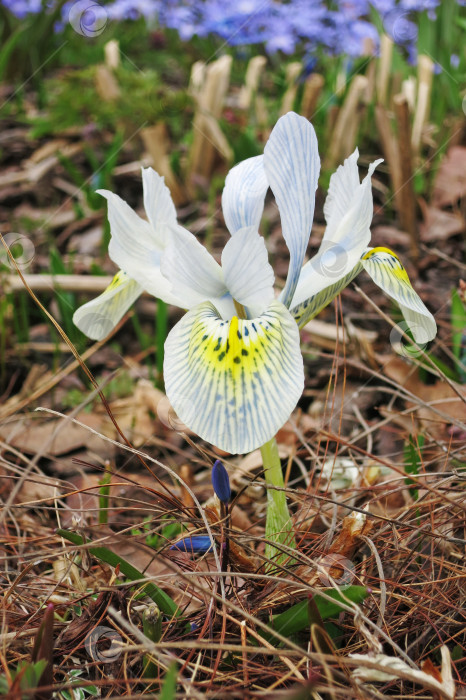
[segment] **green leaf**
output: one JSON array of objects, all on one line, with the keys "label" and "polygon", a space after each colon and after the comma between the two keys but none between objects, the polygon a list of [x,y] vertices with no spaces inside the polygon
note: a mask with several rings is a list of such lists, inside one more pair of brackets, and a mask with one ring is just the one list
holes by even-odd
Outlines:
[{"label": "green leaf", "polygon": [[[451,315],[452,337],[452,350],[455,357],[458,361],[464,362],[466,353],[464,348],[463,337],[466,331],[466,310],[458,293],[457,289],[453,289],[451,297]],[[465,373],[459,367],[459,372],[463,380],[465,379],[464,375]]]},{"label": "green leaf", "polygon": [[175,661],[169,668],[166,674],[160,694],[159,700],[175,700],[176,695],[177,673],[178,669]]},{"label": "green leaf", "polygon": [[[114,567],[119,566],[121,573],[131,581],[144,580],[145,575],[115,553],[104,547],[89,547],[90,553],[98,559]],[[172,598],[152,582],[145,583],[145,592],[159,607],[166,615],[178,617],[182,614],[179,608]],[[57,534],[76,545],[81,545],[86,544],[85,540],[78,534],[61,529],[57,529]]]},{"label": "green leaf", "polygon": [[[333,600],[329,600],[318,594],[314,596],[314,601],[322,620],[334,617],[342,611],[342,605],[348,605],[348,600],[358,604],[368,596],[368,592],[365,587],[356,585],[347,587],[343,592],[333,589],[326,590],[325,593]],[[310,620],[308,599],[294,605],[284,612],[274,617],[270,622],[270,626],[279,633],[284,636],[289,636],[308,628],[313,620]]]},{"label": "green leaf", "polygon": [[[410,435],[407,443],[404,448],[404,468],[406,473],[418,475],[422,461],[422,449],[426,438],[422,435],[416,436]],[[418,489],[415,488],[410,490],[415,501],[418,497]],[[406,484],[416,484],[416,481],[408,478],[404,480]]]}]

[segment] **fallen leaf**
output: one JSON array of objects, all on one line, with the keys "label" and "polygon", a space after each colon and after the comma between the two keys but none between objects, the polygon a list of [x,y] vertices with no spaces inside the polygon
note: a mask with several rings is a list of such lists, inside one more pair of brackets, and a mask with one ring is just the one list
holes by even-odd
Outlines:
[{"label": "fallen leaf", "polygon": [[454,235],[464,232],[465,226],[465,222],[460,213],[451,213],[435,207],[429,206],[421,202],[424,220],[420,225],[420,236],[422,240],[426,242],[443,241]]},{"label": "fallen leaf", "polygon": [[466,147],[462,146],[453,146],[448,151],[440,166],[435,180],[432,201],[434,206],[440,208],[450,205],[454,205],[458,200],[466,196]]}]

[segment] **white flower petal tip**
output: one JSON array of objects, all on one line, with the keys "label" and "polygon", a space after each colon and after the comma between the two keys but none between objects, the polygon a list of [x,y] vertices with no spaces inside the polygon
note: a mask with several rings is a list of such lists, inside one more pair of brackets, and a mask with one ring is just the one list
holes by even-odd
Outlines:
[{"label": "white flower petal tip", "polygon": [[178,416],[191,430],[210,443],[232,454],[250,452],[270,440],[289,417],[302,393],[304,382],[303,362],[300,350],[298,327],[286,308],[274,299],[264,314],[253,320],[239,320],[235,316],[229,321],[223,321],[212,304],[207,301],[187,313],[169,334],[165,346],[164,375],[167,395]]},{"label": "white flower petal tip", "polygon": [[269,187],[263,164],[263,156],[256,156],[243,161],[231,169],[226,178],[225,185],[222,195],[222,208],[227,227],[232,235],[241,229],[247,227],[258,229],[263,211],[265,195]]},{"label": "white flower petal tip", "polygon": [[118,272],[111,283],[100,296],[78,308],[73,316],[73,322],[85,335],[94,340],[102,340],[111,332],[130,307],[143,291],[142,287],[123,272]]},{"label": "white flower petal tip", "polygon": [[142,168],[143,191],[144,197],[144,207],[148,218],[158,238],[164,243],[167,236],[166,228],[172,226],[176,226],[177,222],[176,210],[169,190],[165,183],[164,177],[149,167],[150,168]]},{"label": "white flower petal tip", "polygon": [[378,247],[370,250],[362,257],[361,264],[378,286],[387,294],[398,302],[409,329],[412,333],[417,344],[422,345],[430,341],[436,336],[437,328],[435,320],[418,295],[414,290],[404,267],[396,254],[386,248]]},{"label": "white flower petal tip", "polygon": [[320,169],[320,162],[317,139],[314,129],[308,120],[291,112],[279,119],[270,136],[264,150],[264,167],[267,178],[276,200],[280,213],[283,235],[290,252],[290,266],[284,290],[280,298],[288,308],[296,288],[308,243],[314,214],[315,196]]},{"label": "white flower petal tip", "polygon": [[228,288],[230,295],[249,310],[254,309],[251,315],[260,315],[274,298],[273,286],[274,282],[274,272],[268,261],[268,255],[264,239],[253,226],[238,231],[227,243],[222,253],[222,268],[226,287]]}]

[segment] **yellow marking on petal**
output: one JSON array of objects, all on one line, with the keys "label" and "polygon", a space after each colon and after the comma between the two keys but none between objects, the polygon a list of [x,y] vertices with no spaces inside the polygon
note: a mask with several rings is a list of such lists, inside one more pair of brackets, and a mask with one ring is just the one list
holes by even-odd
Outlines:
[{"label": "yellow marking on petal", "polygon": [[388,254],[393,256],[399,260],[399,257],[391,250],[385,247],[375,247],[369,251],[364,255],[362,259],[368,259],[374,255],[375,255],[382,252],[388,253]]},{"label": "yellow marking on petal", "polygon": [[264,314],[257,318],[249,320],[233,317],[229,322],[221,319],[212,304],[206,302],[191,310],[172,330],[166,341],[164,372],[167,394],[180,419],[200,436],[225,450],[233,453],[251,451],[271,438],[283,424],[296,404],[303,387],[303,365],[299,345],[299,333],[296,323],[285,307],[279,301],[273,301]]},{"label": "yellow marking on petal", "polygon": [[253,321],[245,321],[235,316],[218,329],[218,333],[213,334],[207,324],[198,321],[194,330],[193,337],[197,339],[202,332],[201,348],[195,341],[191,343],[190,359],[198,358],[205,362],[212,370],[225,372],[235,385],[240,376],[245,375],[251,376],[256,373],[268,370],[267,347],[271,341],[280,342],[280,333],[269,321],[257,319]]},{"label": "yellow marking on petal", "polygon": [[112,280],[110,284],[106,289],[105,292],[108,292],[121,285],[127,282],[128,278],[125,272],[121,271],[117,272],[119,273],[116,273]]},{"label": "yellow marking on petal", "polygon": [[362,260],[368,260],[381,254],[389,257],[382,258],[377,262],[390,268],[388,272],[404,282],[408,283],[411,286],[410,280],[406,271],[398,256],[391,250],[385,247],[376,247],[363,256]]}]

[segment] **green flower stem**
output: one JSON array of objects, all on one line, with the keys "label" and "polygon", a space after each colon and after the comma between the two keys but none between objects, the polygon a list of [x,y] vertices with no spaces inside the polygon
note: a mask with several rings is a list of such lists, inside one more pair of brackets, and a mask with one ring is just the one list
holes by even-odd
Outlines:
[{"label": "green flower stem", "polygon": [[[268,489],[267,494],[267,511],[265,532],[267,540],[292,548],[296,548],[293,526],[287,504],[286,494],[284,490]],[[272,439],[261,447],[261,451],[266,485],[284,489],[284,482],[281,464],[276,439]],[[265,555],[272,564],[281,564],[289,559],[289,556],[270,544],[266,544]]]}]

